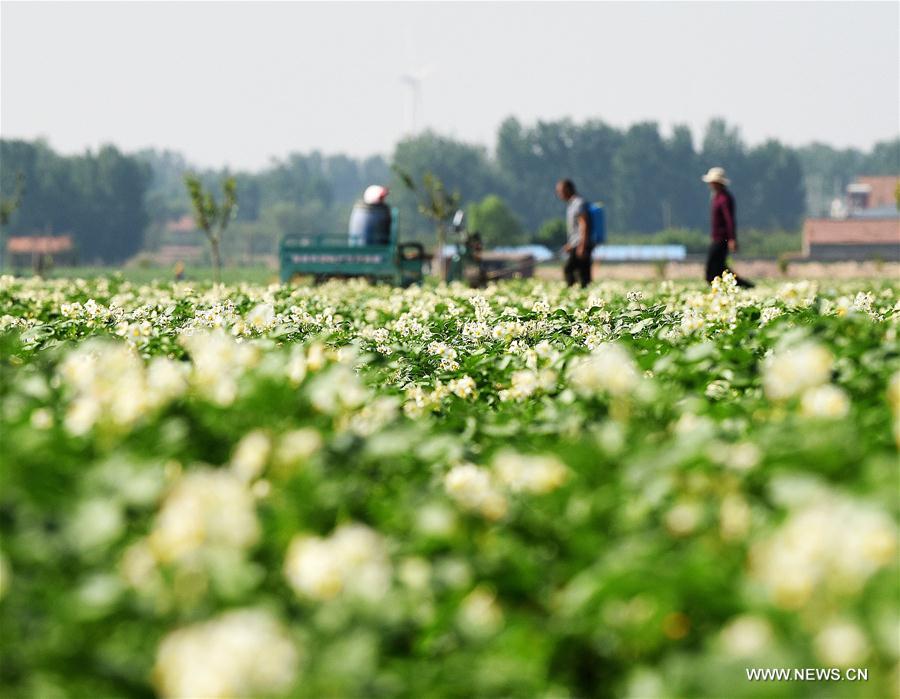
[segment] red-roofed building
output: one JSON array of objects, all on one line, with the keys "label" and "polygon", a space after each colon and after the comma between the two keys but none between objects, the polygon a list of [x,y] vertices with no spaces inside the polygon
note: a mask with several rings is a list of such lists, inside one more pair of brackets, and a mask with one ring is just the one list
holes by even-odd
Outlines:
[{"label": "red-roofed building", "polygon": [[73,250],[73,243],[70,235],[61,235],[59,236],[18,236],[10,237],[7,242],[7,252],[11,254],[57,254]]},{"label": "red-roofed building", "polygon": [[15,268],[26,266],[31,266],[37,269],[47,262],[66,265],[74,263],[74,244],[71,235],[54,235],[18,236],[9,237],[6,242],[6,251],[9,256],[10,264]]},{"label": "red-roofed building", "polygon": [[193,217],[189,214],[185,214],[179,218],[166,222],[165,227],[165,231],[168,233],[181,234],[189,234],[198,230]]},{"label": "red-roofed building", "polygon": [[828,260],[870,259],[896,260],[900,259],[900,218],[886,219],[862,218],[848,218],[846,219],[806,219],[803,231],[803,243],[805,256],[815,259]]},{"label": "red-roofed building", "polygon": [[159,249],[153,256],[157,264],[170,265],[180,262],[193,264],[197,264],[202,262],[204,258],[205,250],[202,246],[196,245],[163,245]]},{"label": "red-roofed building", "polygon": [[847,186],[845,201],[835,200],[832,205],[831,218],[813,218],[805,220],[803,232],[803,245],[805,255],[810,258],[824,260],[863,260],[867,259],[900,260],[900,214],[897,207],[896,192],[900,178],[893,176],[864,176]]}]

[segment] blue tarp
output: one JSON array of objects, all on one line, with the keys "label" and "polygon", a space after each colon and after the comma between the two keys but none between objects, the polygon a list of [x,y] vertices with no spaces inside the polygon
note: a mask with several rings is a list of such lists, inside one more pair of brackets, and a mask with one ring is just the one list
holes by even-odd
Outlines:
[{"label": "blue tarp", "polygon": [[682,245],[606,245],[595,248],[592,259],[612,261],[646,261],[669,260],[685,260],[687,253],[686,246]]}]

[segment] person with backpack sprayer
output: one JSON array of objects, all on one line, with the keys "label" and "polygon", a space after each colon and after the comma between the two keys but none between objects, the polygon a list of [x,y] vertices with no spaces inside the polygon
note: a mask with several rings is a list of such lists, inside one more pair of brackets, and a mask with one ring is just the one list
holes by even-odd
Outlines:
[{"label": "person with backpack sprayer", "polygon": [[586,287],[591,281],[592,261],[592,253],[595,245],[605,243],[605,227],[604,212],[602,206],[595,204],[589,204],[578,194],[573,182],[567,178],[556,183],[556,195],[567,204],[566,215],[567,241],[563,249],[568,255],[563,271],[567,285],[574,285],[577,276],[582,288]]}]

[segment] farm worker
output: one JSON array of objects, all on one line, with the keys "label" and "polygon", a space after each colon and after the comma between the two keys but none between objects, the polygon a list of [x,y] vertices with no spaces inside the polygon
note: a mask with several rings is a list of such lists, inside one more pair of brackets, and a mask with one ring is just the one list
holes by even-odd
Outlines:
[{"label": "farm worker", "polygon": [[380,185],[371,185],[365,191],[361,202],[356,203],[352,210],[349,225],[349,241],[351,246],[370,245],[386,245],[390,242],[391,224],[391,212],[385,201],[389,193],[388,188]]},{"label": "farm worker", "polygon": [[591,268],[592,264],[591,255],[593,247],[591,240],[589,209],[587,202],[579,195],[573,182],[567,178],[556,183],[556,193],[558,198],[567,203],[566,215],[567,241],[563,248],[568,255],[563,271],[567,285],[574,285],[577,275],[583,289],[591,282]]},{"label": "farm worker", "polygon": [[[708,184],[711,190],[711,242],[706,263],[706,280],[710,283],[727,270],[726,261],[729,252],[737,252],[735,206],[733,196],[726,186],[730,183],[723,168],[713,166],[701,179]],[[738,285],[742,287],[750,287],[754,286],[751,282],[735,275]]]}]

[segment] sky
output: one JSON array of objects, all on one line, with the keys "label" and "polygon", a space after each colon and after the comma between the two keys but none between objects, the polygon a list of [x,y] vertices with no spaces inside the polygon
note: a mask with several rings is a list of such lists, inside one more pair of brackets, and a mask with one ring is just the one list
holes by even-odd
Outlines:
[{"label": "sky", "polygon": [[[900,135],[900,2],[468,2],[462,3],[164,2],[3,2],[0,8],[0,134],[5,138],[44,138],[58,151],[71,154],[109,142],[128,152],[149,147],[179,151],[194,165],[256,170],[291,152],[345,153],[354,156],[389,155],[398,139],[423,128],[491,148],[500,122],[513,115],[525,124],[568,117],[578,121],[597,118],[621,128],[639,121],[656,120],[666,134],[674,124],[687,123],[698,140],[708,119],[718,116],[739,127],[750,145],[773,137],[793,146],[819,141],[838,147],[864,147]],[[402,76],[418,76],[418,100],[410,84]]]}]

